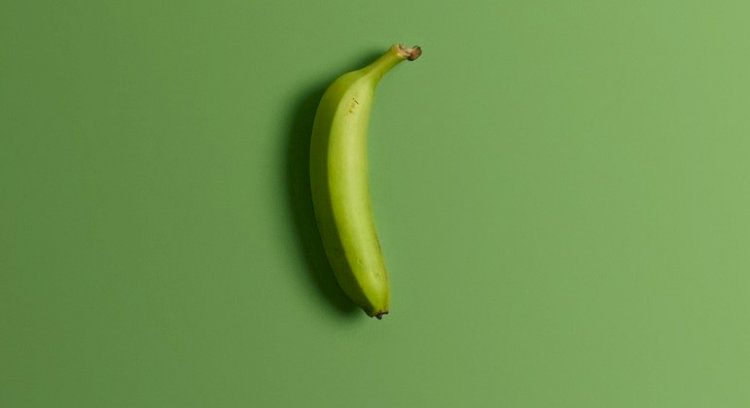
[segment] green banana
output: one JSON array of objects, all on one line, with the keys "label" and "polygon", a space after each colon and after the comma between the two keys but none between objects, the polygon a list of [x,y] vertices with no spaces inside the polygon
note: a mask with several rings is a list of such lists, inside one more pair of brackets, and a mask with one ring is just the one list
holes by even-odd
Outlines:
[{"label": "green banana", "polygon": [[421,55],[421,47],[406,47],[400,44],[394,46],[368,66],[342,75],[329,86],[322,97],[315,116],[310,147],[310,175],[313,205],[325,252],[339,284],[348,297],[370,316],[380,318],[389,312],[390,300],[390,288],[388,275],[373,219],[368,182],[367,149],[367,129],[376,87],[383,76],[399,63],[405,60],[413,61]]}]

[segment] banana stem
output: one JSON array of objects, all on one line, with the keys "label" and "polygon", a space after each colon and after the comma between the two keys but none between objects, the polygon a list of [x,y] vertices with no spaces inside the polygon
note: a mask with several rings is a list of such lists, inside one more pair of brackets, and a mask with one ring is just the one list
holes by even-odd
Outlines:
[{"label": "banana stem", "polygon": [[402,44],[399,44],[394,47],[399,54],[410,61],[414,61],[420,57],[422,53],[421,47],[417,46],[407,47]]},{"label": "banana stem", "polygon": [[374,75],[378,82],[382,77],[382,76],[399,63],[405,60],[413,61],[420,57],[422,53],[420,46],[408,47],[401,44],[397,44],[392,46],[389,50],[371,64],[365,68],[368,74]]}]

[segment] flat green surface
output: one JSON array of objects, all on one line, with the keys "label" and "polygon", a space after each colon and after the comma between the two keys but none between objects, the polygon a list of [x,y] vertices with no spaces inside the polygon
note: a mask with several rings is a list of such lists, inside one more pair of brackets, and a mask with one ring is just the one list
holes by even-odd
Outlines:
[{"label": "flat green surface", "polygon": [[[381,1],[34,1],[6,0],[0,3],[0,407],[535,407],[744,408],[750,406],[750,64],[748,1],[481,1],[460,3]],[[373,204],[393,284],[393,311],[383,321],[372,320],[346,303],[326,266],[314,227],[306,178],[308,135],[319,92],[333,77],[368,60],[395,41],[424,46],[422,59],[397,67],[381,85],[372,119],[370,150]]]}]

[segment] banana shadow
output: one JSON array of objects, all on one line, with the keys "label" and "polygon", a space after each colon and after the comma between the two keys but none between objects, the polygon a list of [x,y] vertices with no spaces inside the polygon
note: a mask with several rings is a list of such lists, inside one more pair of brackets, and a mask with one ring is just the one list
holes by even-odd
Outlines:
[{"label": "banana shadow", "polygon": [[362,313],[356,305],[350,301],[339,286],[325,254],[315,219],[310,189],[309,160],[310,139],[315,114],[322,95],[329,84],[342,73],[363,67],[377,58],[382,52],[371,52],[363,56],[338,74],[310,86],[293,100],[290,124],[288,128],[285,163],[287,190],[287,198],[292,220],[298,236],[298,243],[306,261],[305,279],[310,281],[322,299],[326,303],[342,317],[353,318]]}]

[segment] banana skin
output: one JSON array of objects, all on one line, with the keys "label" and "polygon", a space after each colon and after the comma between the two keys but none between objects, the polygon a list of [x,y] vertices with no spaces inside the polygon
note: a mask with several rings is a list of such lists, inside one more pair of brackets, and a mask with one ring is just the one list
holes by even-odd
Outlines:
[{"label": "banana skin", "polygon": [[314,211],[325,251],[332,269],[340,286],[350,299],[372,317],[381,318],[390,311],[390,288],[388,274],[374,222],[369,189],[367,151],[367,131],[373,100],[378,83],[393,67],[405,60],[413,61],[421,55],[421,47],[406,47],[397,43],[368,66],[342,75],[329,86],[322,97],[315,116],[310,147],[310,176]]}]

